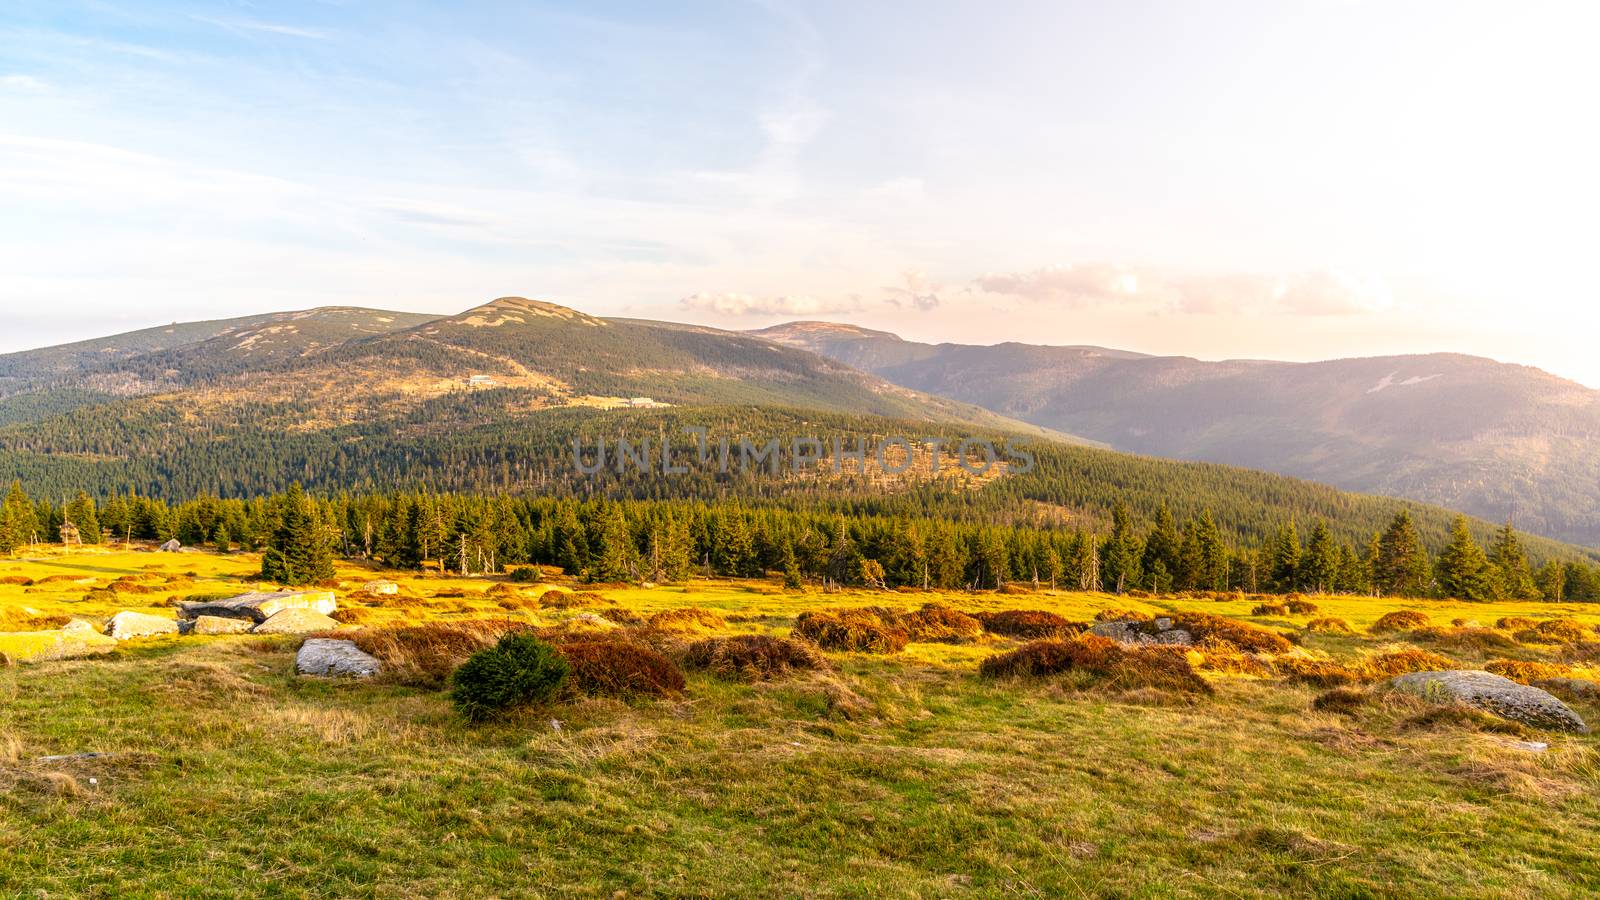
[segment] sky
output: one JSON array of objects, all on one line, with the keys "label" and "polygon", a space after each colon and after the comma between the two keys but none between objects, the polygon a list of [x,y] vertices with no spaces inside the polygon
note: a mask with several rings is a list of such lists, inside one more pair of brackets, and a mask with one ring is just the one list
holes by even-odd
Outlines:
[{"label": "sky", "polygon": [[338,304],[453,313],[506,294],[546,299],[592,312],[751,328],[799,318],[846,321],[931,341],[1091,344],[1204,358],[1314,359],[1452,350],[1532,365],[1600,388],[1600,294],[1595,273],[1600,147],[1594,92],[1600,81],[1600,3],[1388,0],[1101,2],[538,2],[5,0],[0,22],[0,353],[170,322]]}]

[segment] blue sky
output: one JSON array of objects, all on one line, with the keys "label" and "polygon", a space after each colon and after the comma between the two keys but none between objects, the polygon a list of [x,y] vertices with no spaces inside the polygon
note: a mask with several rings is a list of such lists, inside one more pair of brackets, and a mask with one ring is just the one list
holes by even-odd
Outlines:
[{"label": "blue sky", "polygon": [[1600,318],[1590,261],[1600,148],[1590,95],[1600,71],[1588,46],[1600,18],[1589,4],[1436,2],[660,3],[95,2],[11,0],[0,10],[0,300],[11,313],[0,351],[170,321],[335,304],[453,312],[507,293],[541,297],[603,314],[644,315],[747,328],[798,317],[846,319],[926,339],[1110,344],[1153,352],[1302,359],[1452,349],[1524,362],[1600,385],[1600,366],[1586,350]]}]

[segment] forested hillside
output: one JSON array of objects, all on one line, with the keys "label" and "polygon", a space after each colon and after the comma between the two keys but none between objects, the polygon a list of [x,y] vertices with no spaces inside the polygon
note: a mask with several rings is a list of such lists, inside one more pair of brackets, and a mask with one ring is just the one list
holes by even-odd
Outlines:
[{"label": "forested hillside", "polygon": [[887,333],[828,323],[800,322],[756,332],[775,341],[812,350],[910,387],[964,400],[1031,422],[1077,434],[1121,450],[1258,468],[1320,481],[1348,489],[1404,497],[1455,508],[1496,520],[1514,518],[1525,529],[1589,545],[1600,543],[1600,393],[1535,369],[1451,353],[1298,363],[1241,360],[1210,362],[1184,357],[1158,357],[1085,346],[920,344]]}]

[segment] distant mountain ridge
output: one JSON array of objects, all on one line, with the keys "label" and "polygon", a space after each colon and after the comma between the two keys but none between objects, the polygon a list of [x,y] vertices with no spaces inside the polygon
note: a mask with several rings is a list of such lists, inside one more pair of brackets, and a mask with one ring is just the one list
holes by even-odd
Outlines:
[{"label": "distant mountain ridge", "polygon": [[1216,462],[1283,473],[1351,489],[1444,505],[1495,520],[1514,519],[1521,528],[1590,545],[1600,544],[1600,393],[1537,369],[1448,353],[1295,363],[1249,360],[1211,362],[1081,346],[927,344],[903,340],[893,334],[831,323],[796,322],[751,332],[784,345],[802,347],[916,389],[971,402],[1006,415],[1098,440],[1116,449],[1180,459]]}]

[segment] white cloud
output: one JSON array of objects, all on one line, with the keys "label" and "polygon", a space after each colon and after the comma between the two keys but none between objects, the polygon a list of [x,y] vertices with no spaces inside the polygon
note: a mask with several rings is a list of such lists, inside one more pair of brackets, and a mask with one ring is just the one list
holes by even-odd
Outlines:
[{"label": "white cloud", "polygon": [[258,32],[314,40],[327,40],[331,37],[329,33],[320,30],[264,21],[237,19],[220,19],[201,16],[192,16],[194,20],[235,32]]},{"label": "white cloud", "polygon": [[1126,302],[1141,295],[1139,275],[1124,267],[1105,264],[1054,265],[1027,272],[989,273],[975,279],[974,285],[985,292],[1019,297],[1038,302],[1051,302],[1077,307],[1115,302]]},{"label": "white cloud", "polygon": [[828,301],[805,295],[788,295],[768,297],[756,297],[740,293],[696,293],[682,299],[681,305],[686,309],[732,316],[778,315],[789,316],[810,316],[857,311],[860,303],[852,299],[848,301]]},{"label": "white cloud", "polygon": [[48,89],[48,85],[40,79],[24,74],[8,74],[0,77],[0,90],[12,90],[22,92],[40,92]]},{"label": "white cloud", "polygon": [[1393,306],[1392,292],[1383,278],[1373,275],[1364,275],[1339,271],[1323,271],[1292,276],[1283,281],[1276,292],[1277,303],[1283,311],[1305,315],[1344,315],[1386,311]]},{"label": "white cloud", "polygon": [[1279,314],[1306,316],[1346,315],[1386,311],[1393,306],[1392,293],[1383,277],[1339,271],[1319,271],[1278,275],[1255,273],[1197,273],[1106,263],[1049,266],[1031,271],[986,274],[972,281],[972,287],[983,292],[1073,308],[1106,307],[1133,307],[1155,312],[1216,315]]},{"label": "white cloud", "polygon": [[935,309],[941,305],[943,286],[933,283],[924,272],[912,270],[902,273],[902,284],[886,287],[886,301],[890,306],[925,311]]}]

